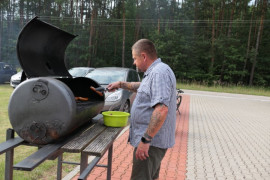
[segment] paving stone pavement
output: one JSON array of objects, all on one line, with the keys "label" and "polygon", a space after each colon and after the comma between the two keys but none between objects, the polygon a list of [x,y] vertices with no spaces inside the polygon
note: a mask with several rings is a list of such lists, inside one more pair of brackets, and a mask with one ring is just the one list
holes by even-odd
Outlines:
[{"label": "paving stone pavement", "polygon": [[[186,176],[187,149],[188,131],[189,107],[189,95],[182,99],[183,104],[180,108],[181,114],[181,118],[177,111],[176,134],[176,142],[173,148],[169,148],[162,162],[160,173],[160,180],[184,180]],[[133,149],[131,145],[127,144],[128,135],[129,131],[126,131],[114,142],[112,166],[112,173],[111,180],[126,180],[130,179],[131,172],[132,166],[132,157]],[[95,167],[87,178],[87,180],[106,180],[106,168],[101,168]],[[103,158],[100,160],[100,164],[107,164],[107,154],[105,154]],[[77,174],[72,180],[78,179],[79,175]]]},{"label": "paving stone pavement", "polygon": [[[176,144],[173,149],[169,149],[162,163],[160,175],[160,180],[168,180],[172,179],[177,180],[221,180],[225,179],[234,180],[240,180],[244,179],[251,180],[270,180],[270,97],[254,96],[234,94],[205,92],[199,91],[184,90],[183,103],[180,108],[182,115],[177,117]],[[117,179],[126,180],[130,178],[132,163],[132,147],[126,142],[128,135],[128,131],[115,141],[114,146],[112,174],[112,180]],[[106,169],[95,167],[87,179],[106,180]],[[106,164],[107,160],[106,154],[101,160],[101,164]],[[79,178],[77,174],[73,179]]]},{"label": "paving stone pavement", "polygon": [[243,179],[258,180],[270,180],[270,98],[266,97],[221,93],[216,93],[192,91],[185,90],[185,94],[190,95],[190,107],[189,124],[188,147],[186,180],[213,179],[234,179],[239,180]]}]

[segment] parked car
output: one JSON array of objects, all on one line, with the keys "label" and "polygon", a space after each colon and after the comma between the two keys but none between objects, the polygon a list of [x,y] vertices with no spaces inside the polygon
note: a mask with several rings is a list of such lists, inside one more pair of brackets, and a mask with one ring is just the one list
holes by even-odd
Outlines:
[{"label": "parked car", "polygon": [[17,72],[12,66],[6,63],[2,62],[0,62],[0,84],[7,82],[9,82],[12,75],[16,74]]},{"label": "parked car", "polygon": [[[140,78],[138,74],[135,70],[129,68],[111,67],[105,67],[101,68],[97,68],[92,71],[85,76],[98,82],[102,87],[107,88],[108,84],[118,81],[135,82],[139,82]],[[103,110],[104,111],[121,111],[130,112],[131,107],[133,103],[136,93],[131,92],[123,89],[118,89],[117,91],[113,92],[105,92],[105,104]]]},{"label": "parked car", "polygon": [[94,70],[94,68],[86,67],[75,67],[73,68],[72,68],[68,70],[70,74],[74,77],[84,77],[90,72],[93,70]]},{"label": "parked car", "polygon": [[22,72],[24,71],[19,71],[19,72],[11,76],[10,81],[10,87],[11,85],[14,89],[15,88],[20,84],[21,80]]},{"label": "parked car", "polygon": [[[68,70],[70,74],[74,77],[83,77],[88,73],[94,69],[95,68],[83,67],[76,67],[72,68]],[[19,84],[21,81],[22,71],[18,72],[18,73],[13,75],[10,80],[10,85],[14,88],[16,88]]]}]

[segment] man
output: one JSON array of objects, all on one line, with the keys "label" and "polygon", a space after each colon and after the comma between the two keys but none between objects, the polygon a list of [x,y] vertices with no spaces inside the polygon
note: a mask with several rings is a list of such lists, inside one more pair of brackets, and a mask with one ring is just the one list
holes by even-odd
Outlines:
[{"label": "man", "polygon": [[132,91],[137,92],[131,111],[129,140],[131,145],[135,147],[133,157],[133,165],[131,179],[134,180],[151,180],[159,178],[160,164],[168,148],[170,148],[174,145],[175,141],[176,108],[176,80],[173,72],[169,66],[165,64],[157,57],[157,53],[154,44],[149,40],[145,39],[141,39],[132,46],[132,56],[134,60],[134,64],[140,71],[144,72],[144,76],[142,82],[123,82],[119,81],[113,83],[108,86],[108,91],[113,91],[116,89],[121,88]]}]

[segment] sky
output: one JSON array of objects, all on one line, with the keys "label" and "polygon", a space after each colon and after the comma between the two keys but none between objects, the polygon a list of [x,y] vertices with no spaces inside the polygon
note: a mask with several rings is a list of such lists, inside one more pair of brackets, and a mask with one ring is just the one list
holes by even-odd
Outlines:
[{"label": "sky", "polygon": [[255,0],[251,0],[249,4],[249,5],[253,5],[255,2]]}]

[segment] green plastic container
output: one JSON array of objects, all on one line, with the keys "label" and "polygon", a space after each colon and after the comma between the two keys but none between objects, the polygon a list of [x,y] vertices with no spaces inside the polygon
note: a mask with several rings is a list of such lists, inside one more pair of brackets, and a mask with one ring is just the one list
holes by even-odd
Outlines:
[{"label": "green plastic container", "polygon": [[130,114],[126,112],[116,111],[104,111],[106,112],[102,112],[104,123],[104,125],[112,127],[123,127],[127,125],[128,119],[128,118]]}]

